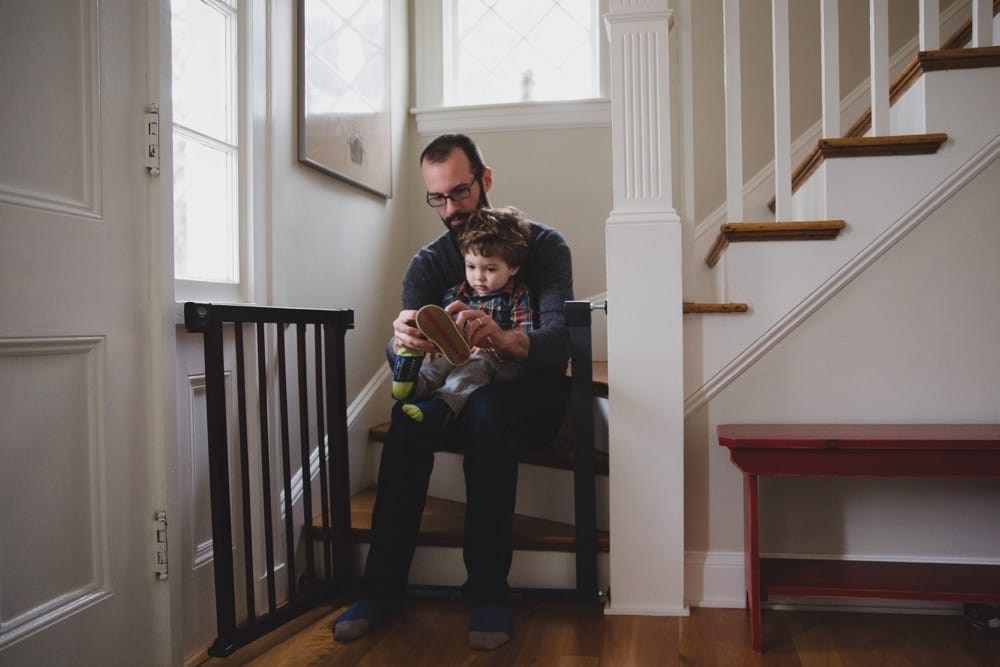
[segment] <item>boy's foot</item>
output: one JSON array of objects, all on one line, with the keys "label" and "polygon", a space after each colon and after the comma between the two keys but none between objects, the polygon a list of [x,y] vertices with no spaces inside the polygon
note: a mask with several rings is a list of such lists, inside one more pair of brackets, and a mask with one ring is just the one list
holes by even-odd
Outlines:
[{"label": "boy's foot", "polygon": [[392,387],[392,395],[395,400],[403,400],[409,397],[413,391],[424,356],[423,352],[405,347],[401,347],[394,360],[392,374],[393,378]]},{"label": "boy's foot", "polygon": [[423,424],[426,429],[443,429],[453,415],[450,408],[441,399],[431,399],[425,401],[403,404],[401,408],[402,412],[415,422]]},{"label": "boy's foot", "polygon": [[424,335],[437,346],[448,361],[456,366],[464,364],[469,360],[471,353],[468,343],[452,317],[442,307],[432,304],[424,306],[418,310],[415,319],[417,326]]},{"label": "boy's foot", "polygon": [[493,650],[513,639],[513,619],[510,607],[501,605],[487,604],[477,604],[473,606],[468,629],[468,643],[470,648],[478,650]]},{"label": "boy's foot", "polygon": [[383,602],[372,600],[359,600],[353,604],[342,614],[333,621],[333,635],[336,640],[346,642],[354,640],[364,635],[388,615],[391,611],[391,607]]}]

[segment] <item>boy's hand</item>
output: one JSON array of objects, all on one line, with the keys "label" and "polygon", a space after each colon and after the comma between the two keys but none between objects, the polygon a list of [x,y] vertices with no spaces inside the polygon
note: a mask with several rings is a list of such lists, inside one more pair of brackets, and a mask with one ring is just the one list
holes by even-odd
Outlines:
[{"label": "boy's hand", "polygon": [[393,328],[394,336],[392,346],[393,354],[398,353],[401,347],[422,351],[426,353],[433,353],[438,350],[431,342],[425,339],[420,331],[415,325],[416,310],[402,310],[393,322]]}]

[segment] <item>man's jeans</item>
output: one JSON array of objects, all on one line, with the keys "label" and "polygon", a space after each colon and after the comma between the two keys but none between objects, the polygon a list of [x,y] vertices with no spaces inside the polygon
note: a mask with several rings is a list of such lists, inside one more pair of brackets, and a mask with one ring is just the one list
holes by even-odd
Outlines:
[{"label": "man's jeans", "polygon": [[563,416],[562,379],[556,375],[533,372],[517,380],[486,385],[472,394],[461,414],[443,431],[429,436],[419,425],[394,407],[390,429],[382,453],[374,513],[371,545],[365,569],[362,597],[391,601],[401,599],[405,591],[436,451],[458,451],[464,454],[463,465],[466,483],[466,505],[464,559],[468,574],[464,592],[475,602],[505,603],[509,597],[507,579],[512,557],[512,528],[516,491],[518,453],[548,445],[558,431]]}]

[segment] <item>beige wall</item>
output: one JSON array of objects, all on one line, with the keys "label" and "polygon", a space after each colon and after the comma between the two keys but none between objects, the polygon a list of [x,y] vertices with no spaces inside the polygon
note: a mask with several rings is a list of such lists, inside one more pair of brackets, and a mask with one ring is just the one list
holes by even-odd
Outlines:
[{"label": "beige wall", "polygon": [[348,367],[347,390],[349,402],[385,365],[383,346],[390,333],[390,323],[398,310],[399,283],[408,258],[411,210],[410,183],[400,165],[408,165],[408,24],[407,3],[393,2],[391,14],[391,82],[393,197],[383,199],[297,162],[295,68],[294,3],[274,2],[272,24],[273,84],[272,91],[272,185],[271,242],[274,302],[283,305],[324,308],[347,307],[355,310],[355,329],[347,334]]},{"label": "beige wall", "polygon": [[[604,292],[606,284],[604,226],[611,209],[611,153],[609,128],[565,129],[469,133],[482,149],[487,164],[493,169],[495,183],[489,196],[493,205],[513,205],[523,210],[530,218],[558,228],[566,237],[573,255],[575,297],[584,298]],[[415,249],[440,234],[443,229],[440,217],[421,200],[425,189],[416,164],[420,151],[434,137],[414,135],[410,165],[413,220],[411,242]]]}]

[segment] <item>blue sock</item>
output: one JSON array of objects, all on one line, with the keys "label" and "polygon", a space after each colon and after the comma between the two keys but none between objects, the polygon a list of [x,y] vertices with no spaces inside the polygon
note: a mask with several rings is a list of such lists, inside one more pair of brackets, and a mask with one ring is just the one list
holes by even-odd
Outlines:
[{"label": "blue sock", "polygon": [[471,648],[479,650],[493,650],[512,639],[514,635],[512,612],[510,606],[491,604],[474,604],[468,627],[468,643]]},{"label": "blue sock", "polygon": [[375,600],[359,600],[353,604],[343,613],[333,621],[333,635],[336,640],[345,642],[354,640],[365,634],[382,620],[392,611],[392,607],[386,603]]}]

